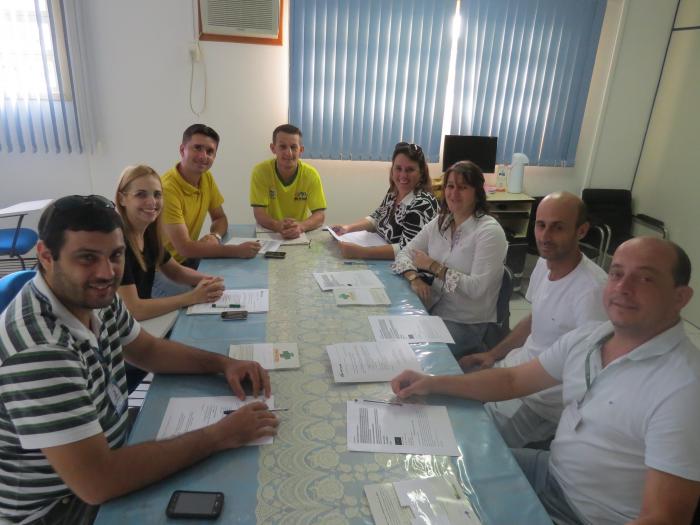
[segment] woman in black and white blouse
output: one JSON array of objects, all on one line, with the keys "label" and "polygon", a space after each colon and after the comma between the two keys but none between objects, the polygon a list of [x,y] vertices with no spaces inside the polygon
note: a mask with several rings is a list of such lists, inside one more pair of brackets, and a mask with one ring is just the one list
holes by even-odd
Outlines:
[{"label": "woman in black and white blouse", "polygon": [[380,206],[370,215],[352,224],[331,226],[338,235],[359,231],[369,231],[378,233],[388,244],[383,246],[365,247],[349,242],[339,242],[343,256],[347,258],[378,259],[394,259],[396,254],[402,248],[438,213],[438,203],[432,193],[428,167],[422,149],[418,145],[401,142],[396,145],[392,158],[392,165],[390,173],[390,187]]}]

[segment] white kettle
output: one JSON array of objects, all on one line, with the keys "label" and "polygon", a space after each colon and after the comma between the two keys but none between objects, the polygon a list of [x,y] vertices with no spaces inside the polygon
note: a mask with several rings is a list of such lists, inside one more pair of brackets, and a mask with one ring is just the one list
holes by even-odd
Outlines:
[{"label": "white kettle", "polygon": [[514,153],[512,157],[512,161],[510,175],[508,179],[507,189],[509,193],[521,193],[523,189],[524,166],[529,164],[529,159],[524,153]]}]

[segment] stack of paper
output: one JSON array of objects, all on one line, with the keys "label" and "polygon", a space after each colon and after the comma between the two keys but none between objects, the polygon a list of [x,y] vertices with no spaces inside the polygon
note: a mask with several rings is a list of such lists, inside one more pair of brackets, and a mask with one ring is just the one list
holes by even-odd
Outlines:
[{"label": "stack of paper", "polygon": [[330,359],[335,382],[376,382],[389,381],[405,369],[420,371],[422,370],[413,350],[407,342],[388,342],[384,343],[366,342],[358,342],[356,343],[343,343],[326,346],[326,349]]},{"label": "stack of paper", "polygon": [[405,480],[392,483],[376,484],[365,486],[365,491],[374,520],[375,525],[481,525],[481,522],[468,499],[452,473],[447,473],[442,476],[429,478]]},{"label": "stack of paper", "polygon": [[261,247],[259,253],[262,254],[266,253],[268,251],[276,251],[280,249],[281,243],[280,241],[267,239],[247,238],[241,237],[234,237],[229,239],[226,243],[228,245],[237,245],[241,244],[245,242],[256,242],[260,243]]},{"label": "stack of paper", "polygon": [[325,272],[313,273],[314,277],[322,290],[327,291],[337,288],[351,287],[354,288],[384,288],[383,284],[375,274],[369,270],[359,270],[355,271],[331,272]]},{"label": "stack of paper", "polygon": [[250,360],[258,362],[262,367],[268,370],[298,368],[300,367],[298,348],[296,343],[254,343],[256,344],[230,345],[229,354],[230,357],[241,360]]},{"label": "stack of paper", "polygon": [[311,242],[303,231],[297,239],[284,239],[281,234],[256,224],[256,234],[258,239],[265,240],[279,241],[282,246],[297,245],[307,245]]},{"label": "stack of paper", "polygon": [[384,288],[353,288],[347,287],[345,288],[334,288],[333,291],[337,306],[360,305],[390,305],[391,301]]},{"label": "stack of paper", "polygon": [[234,290],[225,290],[221,298],[215,302],[211,303],[198,304],[188,307],[187,314],[220,314],[221,312],[245,310],[251,313],[256,313],[267,312],[269,309],[269,289],[248,289]]},{"label": "stack of paper", "polygon": [[348,450],[355,451],[459,456],[460,454],[451,423],[445,406],[437,406],[375,402],[366,400],[347,401],[347,442]]},{"label": "stack of paper", "polygon": [[388,244],[383,238],[376,233],[372,232],[364,231],[353,232],[347,233],[341,236],[335,233],[329,226],[327,229],[333,238],[339,241],[353,243],[365,247],[383,246]]},{"label": "stack of paper", "polygon": [[412,343],[434,342],[455,343],[443,320],[437,316],[412,316],[369,316],[370,324],[376,341],[406,341]]},{"label": "stack of paper", "polygon": [[[191,397],[171,398],[169,402],[156,438],[158,440],[171,438],[187,432],[196,430],[215,423],[224,417],[224,410],[236,410],[249,403],[264,401],[270,410],[274,408],[274,396],[266,399],[249,396],[244,401],[232,396],[215,396],[213,397]],[[247,444],[254,445],[269,444],[273,442],[273,437],[265,437]]]}]

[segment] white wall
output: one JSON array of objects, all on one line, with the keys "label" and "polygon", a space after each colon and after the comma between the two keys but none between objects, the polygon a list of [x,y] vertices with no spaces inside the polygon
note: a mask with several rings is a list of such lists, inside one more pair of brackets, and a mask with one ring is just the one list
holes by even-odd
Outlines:
[{"label": "white wall", "polygon": [[[192,122],[205,122],[219,131],[223,139],[213,171],[226,200],[225,208],[232,222],[250,222],[251,216],[247,200],[249,171],[254,164],[267,156],[272,128],[287,120],[288,92],[288,31],[285,27],[285,46],[267,46],[209,42],[201,42],[207,74],[207,108],[198,118],[189,109],[190,62],[188,49],[192,41],[192,5],[190,0],[113,1],[97,0],[82,3],[86,28],[89,86],[93,100],[96,150],[92,155],[61,157],[38,155],[0,155],[0,174],[18,183],[3,188],[0,207],[28,198],[55,197],[65,194],[94,192],[111,195],[118,175],[126,164],[144,162],[163,172],[177,161],[181,131]],[[527,167],[524,190],[535,195],[564,189],[578,193],[589,176],[593,182],[629,187],[629,172],[634,169],[641,143],[640,124],[629,116],[648,115],[668,32],[665,23],[671,2],[651,0],[609,0],[578,150],[575,169]],[[387,186],[388,163],[311,160],[321,171],[329,203],[328,220],[343,223],[363,215],[378,203]],[[620,13],[627,13],[623,34],[618,33]],[[622,49],[615,65],[613,49],[619,40]],[[628,144],[619,149],[620,136],[628,137]],[[439,165],[430,165],[433,176],[439,175]],[[634,51],[638,48],[644,52],[640,59]],[[631,126],[639,137],[628,132]]]}]

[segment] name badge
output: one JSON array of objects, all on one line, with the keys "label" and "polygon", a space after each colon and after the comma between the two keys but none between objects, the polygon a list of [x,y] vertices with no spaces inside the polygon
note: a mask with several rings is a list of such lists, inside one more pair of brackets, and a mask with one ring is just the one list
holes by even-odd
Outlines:
[{"label": "name badge", "polygon": [[114,381],[110,381],[110,382],[107,388],[107,394],[110,400],[118,415],[122,416],[122,413],[126,410],[127,404],[127,397],[123,395],[121,390]]}]

